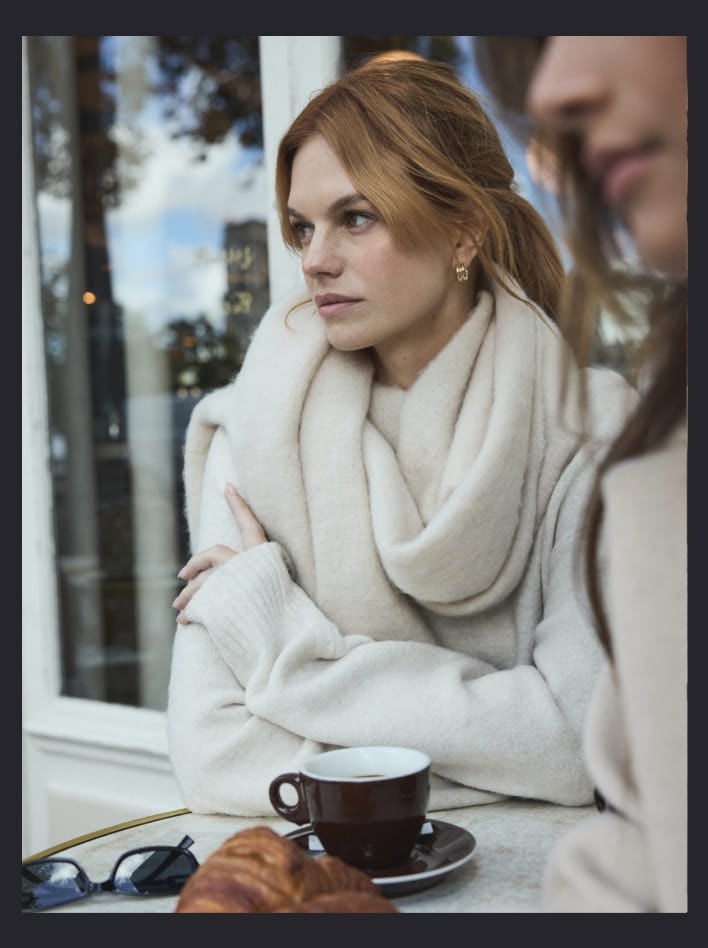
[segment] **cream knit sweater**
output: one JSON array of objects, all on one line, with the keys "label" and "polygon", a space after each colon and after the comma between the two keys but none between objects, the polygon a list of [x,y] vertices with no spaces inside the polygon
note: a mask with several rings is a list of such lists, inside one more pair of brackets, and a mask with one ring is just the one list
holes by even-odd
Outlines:
[{"label": "cream knit sweater", "polygon": [[496,286],[482,293],[467,322],[405,392],[376,385],[368,352],[341,353],[328,346],[321,320],[311,303],[291,311],[292,299],[273,306],[261,321],[236,380],[198,403],[190,422],[185,449],[187,512],[193,551],[218,543],[244,549],[223,493],[227,479],[237,486],[265,528],[269,542],[236,556],[213,572],[185,611],[190,624],[177,626],[167,711],[171,760],[186,804],[192,811],[269,815],[268,782],[324,747],[375,743],[415,746],[427,752],[433,761],[431,810],[522,795],[576,806],[591,801],[592,789],[580,751],[582,722],[603,656],[587,614],[576,593],[574,554],[595,461],[625,419],[635,394],[617,374],[599,369],[588,374],[595,440],[580,448],[575,427],[577,413],[571,384],[561,425],[563,342],[554,324]]},{"label": "cream knit sweater", "polygon": [[687,911],[687,581],[686,428],[683,424],[663,448],[613,468],[604,481],[605,535],[608,551],[608,609],[614,659],[603,668],[591,704],[586,727],[585,750],[591,777],[611,807],[579,824],[559,842],[547,866],[543,910],[551,912],[683,912]]}]

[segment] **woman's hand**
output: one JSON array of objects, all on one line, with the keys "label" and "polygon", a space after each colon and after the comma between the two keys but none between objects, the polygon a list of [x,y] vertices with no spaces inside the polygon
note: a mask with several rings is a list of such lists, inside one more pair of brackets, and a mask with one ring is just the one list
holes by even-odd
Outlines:
[{"label": "woman's hand", "polygon": [[[232,548],[218,544],[192,556],[179,572],[178,577],[189,581],[172,603],[173,607],[180,611],[176,621],[183,624],[189,621],[184,615],[184,610],[194,595],[202,586],[213,570],[227,562],[238,554]],[[226,500],[238,524],[245,551],[268,541],[265,532],[250,508],[233,485],[227,483],[225,491]]]}]

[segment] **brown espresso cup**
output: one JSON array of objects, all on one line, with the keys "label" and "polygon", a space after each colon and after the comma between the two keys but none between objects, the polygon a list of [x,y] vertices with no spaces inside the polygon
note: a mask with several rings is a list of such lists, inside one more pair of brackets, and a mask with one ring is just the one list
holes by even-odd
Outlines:
[{"label": "brown espresso cup", "polygon": [[[299,825],[310,823],[325,851],[358,868],[369,869],[388,867],[404,862],[411,854],[426,817],[430,793],[430,758],[423,752],[404,747],[368,746],[333,750],[316,755],[307,760],[299,771],[280,774],[271,781],[269,790],[271,803],[280,816]],[[297,795],[295,802],[289,803],[283,799],[282,790],[289,785]]]}]

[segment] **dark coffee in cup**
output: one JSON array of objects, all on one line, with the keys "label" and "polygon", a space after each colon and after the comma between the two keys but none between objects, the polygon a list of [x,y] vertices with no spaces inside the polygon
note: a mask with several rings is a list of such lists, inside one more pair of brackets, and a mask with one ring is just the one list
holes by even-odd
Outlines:
[{"label": "dark coffee in cup", "polygon": [[[430,759],[426,754],[410,748],[370,746],[334,750],[311,757],[298,771],[279,775],[270,783],[270,800],[277,813],[286,819],[299,825],[310,823],[326,852],[360,868],[369,869],[388,867],[405,861],[412,851],[426,816],[430,792]],[[297,802],[289,804],[282,799],[282,788],[287,784],[297,792]]]}]

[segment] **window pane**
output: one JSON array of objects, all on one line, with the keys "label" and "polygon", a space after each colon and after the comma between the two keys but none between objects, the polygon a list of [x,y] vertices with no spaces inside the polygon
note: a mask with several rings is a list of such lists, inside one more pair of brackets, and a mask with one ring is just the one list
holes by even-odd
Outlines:
[{"label": "window pane", "polygon": [[266,182],[264,177],[258,37],[41,36],[28,38],[43,312],[45,330],[57,563],[61,614],[63,694],[159,709],[164,709],[175,616],[171,603],[177,591],[176,572],[188,556],[181,481],[181,455],[188,414],[203,393],[228,381],[237,371],[254,327],[268,304],[266,237]]}]

